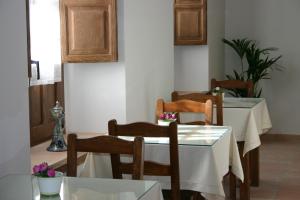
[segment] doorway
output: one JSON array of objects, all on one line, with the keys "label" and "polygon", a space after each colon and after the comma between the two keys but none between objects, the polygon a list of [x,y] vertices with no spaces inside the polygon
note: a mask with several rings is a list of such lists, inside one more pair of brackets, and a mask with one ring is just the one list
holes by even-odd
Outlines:
[{"label": "doorway", "polygon": [[26,0],[27,17],[28,53],[29,96],[30,118],[30,145],[33,146],[51,139],[54,126],[54,122],[50,113],[50,109],[55,106],[55,102],[59,101],[64,108],[64,92],[63,69],[63,65],[61,62],[60,49],[60,28],[59,5],[59,0]]}]

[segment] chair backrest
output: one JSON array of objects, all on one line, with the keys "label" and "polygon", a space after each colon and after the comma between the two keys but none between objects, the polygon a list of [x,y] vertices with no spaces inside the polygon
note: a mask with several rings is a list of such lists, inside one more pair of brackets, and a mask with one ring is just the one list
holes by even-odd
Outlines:
[{"label": "chair backrest", "polygon": [[[108,124],[109,134],[115,136],[132,136],[155,137],[168,137],[169,139],[170,164],[163,164],[155,162],[149,160],[145,160],[144,165],[144,175],[161,176],[171,176],[171,200],[180,200],[180,193],[179,170],[178,145],[177,130],[177,126],[176,122],[172,122],[169,126],[161,126],[145,122],[139,122],[128,124],[122,124],[124,125],[117,124],[117,120],[110,120]],[[128,170],[130,169],[123,168],[123,170]]]},{"label": "chair backrest", "polygon": [[211,89],[215,88],[216,87],[220,87],[226,89],[243,89],[247,90],[247,97],[253,97],[253,92],[254,88],[253,83],[251,80],[246,81],[238,80],[226,80],[218,81],[215,79],[211,79]]},{"label": "chair backrest", "polygon": [[215,96],[204,93],[198,92],[179,91],[173,91],[171,97],[172,95],[172,101],[177,101],[186,99],[190,100],[204,103],[208,100],[211,100],[213,104],[214,106],[215,104],[216,114],[217,124],[215,125],[222,126],[223,126],[223,100],[222,95],[217,95]]},{"label": "chair backrest", "polygon": [[203,113],[205,116],[205,120],[201,121],[186,123],[184,124],[196,124],[207,125],[211,125],[213,121],[212,105],[212,101],[208,99],[205,103],[189,100],[182,100],[171,102],[166,102],[165,103],[163,99],[159,99],[157,100],[156,111],[156,119],[158,120],[160,115],[164,113],[165,112],[176,112],[178,113],[177,118],[177,122],[180,123],[180,117],[179,113],[189,112],[190,113]]},{"label": "chair backrest", "polygon": [[[125,140],[112,136],[99,136],[91,138],[83,139],[78,139],[76,134],[69,134],[68,137],[67,165],[67,176],[77,176],[77,152],[83,152],[106,153],[111,153],[111,159],[117,161],[117,165],[114,165],[112,171],[121,171],[120,169],[126,165],[126,167],[129,165],[131,168],[132,179],[139,180],[143,180],[144,155],[144,141],[143,137],[136,137],[133,142]],[[133,156],[133,162],[129,164],[120,162],[120,154],[125,154]],[[115,177],[113,178],[122,178],[122,174],[121,176]]]}]

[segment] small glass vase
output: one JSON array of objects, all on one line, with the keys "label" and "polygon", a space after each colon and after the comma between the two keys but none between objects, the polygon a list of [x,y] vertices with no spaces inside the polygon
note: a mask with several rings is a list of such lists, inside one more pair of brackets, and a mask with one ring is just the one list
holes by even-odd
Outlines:
[{"label": "small glass vase", "polygon": [[57,172],[56,170],[55,175],[55,177],[37,177],[38,184],[39,188],[40,194],[44,196],[54,196],[59,195],[62,182],[63,177],[63,173],[61,172]]}]

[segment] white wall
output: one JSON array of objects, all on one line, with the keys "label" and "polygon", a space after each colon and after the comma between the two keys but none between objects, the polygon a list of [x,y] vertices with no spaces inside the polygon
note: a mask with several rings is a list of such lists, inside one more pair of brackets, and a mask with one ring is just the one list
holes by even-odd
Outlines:
[{"label": "white wall", "polygon": [[2,1],[0,3],[0,22],[1,26],[0,33],[0,95],[1,93],[0,103],[0,177],[12,173],[30,173],[29,122],[29,113],[27,68],[27,55],[25,9],[25,1],[13,0]]},{"label": "white wall", "polygon": [[207,33],[208,41],[207,45],[187,46],[175,46],[175,90],[200,91],[204,91],[209,90],[210,86],[210,79],[214,77],[215,78],[219,79],[223,78],[224,60],[224,46],[221,41],[224,36],[224,13],[225,5],[224,1],[214,0],[207,0]]},{"label": "white wall", "polygon": [[209,69],[209,88],[210,86],[210,80],[213,78],[217,78],[215,79],[220,80],[224,78],[224,45],[222,41],[225,35],[225,1],[215,0],[208,0],[208,11],[207,15],[208,25],[208,47],[209,51],[208,55]]},{"label": "white wall", "polygon": [[107,132],[107,122],[112,118],[124,123],[126,119],[126,107],[125,84],[125,70],[124,47],[124,0],[118,0],[117,12],[118,18],[118,49],[119,57],[118,62],[108,63],[89,63],[65,64],[65,86],[66,118],[67,132]]},{"label": "white wall", "polygon": [[[280,49],[275,55],[282,54],[283,57],[280,63],[287,68],[284,72],[273,71],[272,80],[266,80],[263,84],[263,96],[266,97],[273,125],[273,133],[283,133],[300,134],[299,120],[300,118],[300,110],[299,106],[300,96],[299,88],[300,82],[299,76],[300,72],[300,58],[299,53],[300,39],[299,41],[300,29],[299,23],[300,15],[300,1],[298,0],[235,0],[226,0],[226,39],[247,37],[251,39],[257,40],[261,47],[267,47],[274,46]],[[233,66],[238,66],[237,57],[233,53],[231,49],[226,48],[225,54],[226,62],[226,72],[231,73]]]},{"label": "white wall", "polygon": [[119,61],[115,63],[71,64],[65,65],[65,91],[67,132],[74,132],[78,131],[83,132],[89,131],[96,132],[107,132],[107,122],[111,119],[117,119],[118,122],[123,123],[133,121],[150,121],[154,122],[155,106],[158,97],[167,98],[173,89],[174,72],[173,67],[174,58],[173,43],[173,7],[172,0],[125,0],[118,0],[118,37]]},{"label": "white wall", "polygon": [[175,58],[174,64],[175,69],[175,85],[174,83],[175,90],[184,91],[204,91],[208,90],[209,86],[209,73],[208,54],[209,50],[207,45],[197,46],[175,46],[175,52],[174,56]]},{"label": "white wall", "polygon": [[173,35],[173,0],[126,0],[125,7],[125,21],[124,25],[125,31],[125,43],[126,99],[126,117],[128,122],[144,120],[154,122],[155,108],[157,98],[161,97],[165,99],[170,99],[170,95],[173,90],[174,78],[174,58]]}]

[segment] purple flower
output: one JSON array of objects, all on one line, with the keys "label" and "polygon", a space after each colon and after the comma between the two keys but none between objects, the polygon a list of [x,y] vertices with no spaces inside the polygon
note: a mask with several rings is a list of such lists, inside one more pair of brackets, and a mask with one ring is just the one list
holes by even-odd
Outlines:
[{"label": "purple flower", "polygon": [[55,170],[51,168],[49,168],[47,174],[49,177],[54,177],[55,175]]},{"label": "purple flower", "polygon": [[164,120],[165,119],[165,115],[164,114],[160,114],[159,119]]},{"label": "purple flower", "polygon": [[33,173],[36,174],[40,172],[40,166],[39,165],[35,165],[33,168]]},{"label": "purple flower", "polygon": [[174,112],[164,112],[164,113],[159,115],[159,119],[162,120],[171,121],[175,121],[176,119],[176,113]]},{"label": "purple flower", "polygon": [[48,165],[45,161],[43,164],[42,162],[39,166],[40,172],[44,171],[48,169]]},{"label": "purple flower", "polygon": [[170,118],[175,120],[176,118],[176,114],[174,113],[170,116],[172,117]]}]

